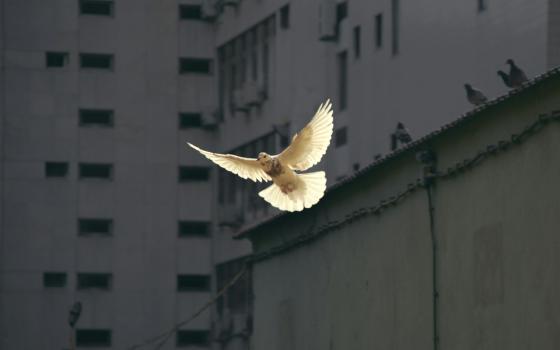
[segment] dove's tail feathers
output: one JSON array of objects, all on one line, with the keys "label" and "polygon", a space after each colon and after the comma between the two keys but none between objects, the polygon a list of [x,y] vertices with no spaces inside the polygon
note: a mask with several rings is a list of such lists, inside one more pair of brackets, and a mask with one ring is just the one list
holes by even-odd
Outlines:
[{"label": "dove's tail feathers", "polygon": [[300,211],[305,208],[309,208],[314,205],[323,197],[326,186],[326,180],[325,173],[322,171],[297,175],[297,182],[295,190],[289,193],[283,193],[280,187],[274,184],[258,193],[263,198],[273,206],[281,210],[293,212],[294,211]]}]

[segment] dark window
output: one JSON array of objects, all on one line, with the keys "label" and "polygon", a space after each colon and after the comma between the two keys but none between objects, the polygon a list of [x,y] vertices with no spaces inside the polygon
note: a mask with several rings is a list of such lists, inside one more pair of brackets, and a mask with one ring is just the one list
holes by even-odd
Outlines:
[{"label": "dark window", "polygon": [[69,57],[68,53],[60,52],[46,52],[46,66],[49,67],[61,67],[65,66],[68,62],[68,57]]},{"label": "dark window", "polygon": [[67,277],[66,273],[60,272],[45,272],[43,275],[43,286],[46,287],[50,288],[61,287],[65,287],[66,285]]},{"label": "dark window", "polygon": [[78,231],[80,235],[96,234],[107,235],[111,235],[112,233],[113,221],[110,219],[78,219]]},{"label": "dark window", "polygon": [[342,110],[346,109],[347,105],[347,55],[346,51],[345,51],[338,54],[338,99],[339,109]]},{"label": "dark window", "polygon": [[179,65],[179,72],[182,74],[188,73],[192,73],[211,74],[212,72],[212,63],[211,59],[187,58],[180,58]]},{"label": "dark window", "polygon": [[80,54],[80,67],[85,68],[104,69],[111,70],[113,67],[113,55],[109,54],[88,54],[82,53],[84,54]]},{"label": "dark window", "polygon": [[113,16],[113,0],[80,0],[80,13],[90,15],[109,16]]},{"label": "dark window", "polygon": [[383,17],[381,13],[375,16],[375,34],[374,32],[375,38],[375,47],[377,48],[381,48],[383,44]]},{"label": "dark window", "polygon": [[251,30],[250,35],[250,47],[251,53],[250,51],[251,61],[251,76],[253,81],[257,81],[258,77],[258,63],[257,44],[258,34],[256,27]]},{"label": "dark window", "polygon": [[341,2],[337,4],[336,9],[336,14],[337,24],[347,17],[348,11],[347,2],[345,1],[346,2]]},{"label": "dark window", "polygon": [[77,329],[76,332],[76,347],[111,347],[111,331],[102,329]]},{"label": "dark window", "polygon": [[81,126],[113,126],[113,119],[114,113],[112,110],[94,109],[80,109],[79,114],[79,122]]},{"label": "dark window", "polygon": [[210,345],[210,332],[201,330],[178,330],[176,336],[176,347],[199,346],[206,347]]},{"label": "dark window", "polygon": [[262,46],[262,64],[263,86],[264,91],[263,98],[264,99],[268,98],[269,78],[269,61],[270,57],[269,52],[269,48],[268,43],[264,43]]},{"label": "dark window", "polygon": [[339,147],[345,145],[347,142],[347,128],[345,127],[339,128],[341,129],[336,130],[335,137],[335,147]]},{"label": "dark window", "polygon": [[87,163],[79,164],[79,178],[90,178],[107,179],[111,179],[112,175],[112,164],[99,164]]},{"label": "dark window", "polygon": [[180,19],[192,19],[197,20],[202,18],[202,9],[200,5],[182,4],[184,5],[179,5],[179,13]]},{"label": "dark window", "polygon": [[178,233],[179,237],[205,237],[209,236],[210,232],[210,223],[203,221],[180,221],[178,227]]},{"label": "dark window", "polygon": [[180,113],[179,116],[179,126],[181,129],[192,128],[202,127],[202,115],[199,113]]},{"label": "dark window", "polygon": [[355,26],[354,29],[353,34],[353,38],[354,56],[356,59],[360,57],[361,49],[361,30],[360,26]]},{"label": "dark window", "polygon": [[108,273],[78,273],[77,278],[77,289],[100,289],[107,290],[111,288],[112,276]]},{"label": "dark window", "polygon": [[392,0],[391,4],[391,8],[392,14],[391,12],[392,20],[392,54],[396,56],[399,52],[399,0]]},{"label": "dark window", "polygon": [[45,176],[48,177],[64,177],[68,174],[69,164],[65,162],[46,162],[45,165]]},{"label": "dark window", "polygon": [[199,291],[203,292],[206,291],[210,291],[210,275],[177,275],[177,291]]},{"label": "dark window", "polygon": [[208,181],[210,176],[210,168],[201,166],[180,166],[179,169],[179,182],[194,181]]},{"label": "dark window", "polygon": [[288,29],[290,24],[289,22],[290,20],[290,8],[288,3],[287,5],[283,6],[280,11],[280,27],[283,29]]},{"label": "dark window", "polygon": [[225,106],[226,86],[225,84],[226,80],[226,67],[227,63],[226,62],[225,52],[226,50],[224,45],[218,49],[218,89],[219,109],[222,114]]},{"label": "dark window", "polygon": [[477,0],[478,6],[478,12],[482,12],[486,10],[487,9],[487,5],[486,0]]}]

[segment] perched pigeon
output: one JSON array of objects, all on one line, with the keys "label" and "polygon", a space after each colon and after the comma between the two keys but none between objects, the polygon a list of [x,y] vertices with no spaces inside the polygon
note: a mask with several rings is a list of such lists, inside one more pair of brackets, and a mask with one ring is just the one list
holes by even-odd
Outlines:
[{"label": "perched pigeon", "polygon": [[464,84],[465,90],[466,88],[467,97],[468,101],[472,104],[476,106],[480,105],[486,102],[487,102],[487,98],[481,91],[474,88],[469,84]]},{"label": "perched pigeon", "polygon": [[510,83],[513,88],[517,88],[521,86],[522,84],[528,80],[525,74],[515,63],[512,59],[509,59],[505,62],[510,65],[510,70],[509,77]]},{"label": "perched pigeon", "polygon": [[327,100],[324,104],[321,104],[311,121],[298,133],[293,137],[290,145],[277,155],[270,155],[264,152],[259,153],[257,158],[247,158],[229,154],[220,154],[203,150],[189,143],[188,145],[201,153],[207,158],[225,169],[234,173],[244,179],[249,179],[256,182],[267,181],[274,182],[271,186],[261,191],[259,195],[272,205],[282,210],[289,211],[300,211],[305,208],[309,208],[315,204],[323,197],[326,186],[325,172],[321,171],[303,174],[295,171],[303,171],[308,169],[319,162],[329,146],[333,130],[333,115],[331,102]]},{"label": "perched pigeon", "polygon": [[408,143],[412,141],[412,139],[409,133],[402,122],[398,122],[397,127],[395,131],[391,136],[391,149],[394,150],[397,148],[399,142],[404,144]]},{"label": "perched pigeon", "polygon": [[70,327],[74,327],[78,320],[80,316],[82,309],[82,304],[79,302],[75,302],[69,312],[69,316],[68,320]]},{"label": "perched pigeon", "polygon": [[506,86],[510,88],[512,88],[511,81],[510,83],[510,78],[508,74],[501,70],[498,70],[497,73],[501,78]]}]

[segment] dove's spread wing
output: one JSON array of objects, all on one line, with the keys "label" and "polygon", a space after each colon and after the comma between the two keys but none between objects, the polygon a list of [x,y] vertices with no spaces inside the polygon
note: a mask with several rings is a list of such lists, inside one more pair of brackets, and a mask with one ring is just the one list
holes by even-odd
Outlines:
[{"label": "dove's spread wing", "polygon": [[198,151],[210,160],[225,169],[239,176],[244,179],[249,179],[256,182],[266,181],[270,181],[271,179],[260,166],[256,159],[247,158],[229,154],[221,154],[203,150],[189,143],[188,145]]},{"label": "dove's spread wing", "polygon": [[318,163],[326,152],[327,148],[330,143],[333,130],[333,126],[332,105],[328,99],[325,103],[320,106],[311,121],[298,133],[294,136],[290,145],[282,152],[278,156],[281,162],[296,170],[305,170]]}]

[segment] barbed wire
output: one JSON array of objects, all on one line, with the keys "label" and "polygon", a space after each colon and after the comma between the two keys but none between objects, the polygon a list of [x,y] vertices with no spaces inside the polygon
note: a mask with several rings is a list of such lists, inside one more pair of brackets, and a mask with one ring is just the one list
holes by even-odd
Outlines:
[{"label": "barbed wire", "polygon": [[161,349],[173,334],[174,334],[182,327],[188,324],[199,316],[211,306],[221,297],[248,271],[248,262],[245,263],[239,272],[220,289],[217,294],[188,318],[175,324],[171,329],[160,334],[147,339],[141,343],[132,346],[126,349],[129,350],[133,350],[138,349],[155,344],[154,350]]},{"label": "barbed wire", "polygon": [[[252,262],[258,262],[283,253],[298,246],[307,244],[348,224],[371,215],[379,215],[385,210],[396,205],[403,200],[419,189],[427,187],[426,178],[418,178],[413,182],[409,183],[405,189],[393,195],[381,200],[375,205],[368,207],[363,207],[347,214],[339,220],[330,221],[320,226],[315,230],[311,232],[307,232],[291,240],[262,252],[254,254],[248,259]],[[478,165],[490,157],[510,150],[512,147],[520,145],[532,136],[540,131],[552,122],[560,122],[560,111],[553,111],[553,112],[539,115],[536,121],[525,127],[520,133],[511,135],[510,139],[506,140],[500,140],[495,144],[490,144],[484,149],[479,151],[472,158],[467,158],[442,172],[436,172],[430,175],[430,180],[440,179],[447,180],[459,174],[469,170]]]}]

